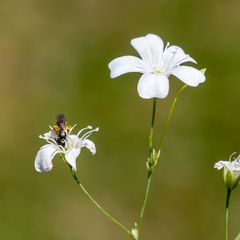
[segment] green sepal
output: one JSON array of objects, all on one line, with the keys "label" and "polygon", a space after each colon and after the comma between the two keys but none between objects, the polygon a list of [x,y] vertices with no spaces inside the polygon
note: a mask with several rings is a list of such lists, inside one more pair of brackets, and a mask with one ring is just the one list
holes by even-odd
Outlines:
[{"label": "green sepal", "polygon": [[238,186],[240,180],[240,176],[238,176],[235,180],[231,172],[229,171],[228,170],[226,174],[225,172],[224,179],[224,181],[226,186],[228,190],[232,191],[234,189]]}]

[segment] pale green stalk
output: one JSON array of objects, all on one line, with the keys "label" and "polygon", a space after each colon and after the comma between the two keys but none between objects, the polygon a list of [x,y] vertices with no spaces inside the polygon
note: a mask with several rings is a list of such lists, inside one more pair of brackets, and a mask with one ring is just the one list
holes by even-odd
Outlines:
[{"label": "pale green stalk", "polygon": [[227,189],[226,199],[225,212],[225,240],[228,240],[228,219],[229,205],[231,193],[231,190]]},{"label": "pale green stalk", "polygon": [[61,155],[61,157],[65,163],[69,166],[71,174],[76,183],[77,183],[83,192],[87,197],[102,213],[110,220],[116,225],[126,232],[128,235],[132,237],[131,233],[128,229],[127,227],[126,227],[113,217],[93,198],[85,188],[81,182],[80,181],[76,174],[76,173],[68,163],[65,159],[64,156]]},{"label": "pale green stalk", "polygon": [[[146,188],[143,201],[141,208],[140,213],[137,224],[137,228],[139,234],[140,231],[140,229],[142,222],[146,205],[149,193],[150,186],[151,184],[152,176],[152,172],[148,171],[147,185]],[[149,139],[149,153],[148,158],[151,158],[151,156],[153,148],[153,138],[154,124],[155,120],[156,104],[156,98],[153,99],[153,104],[152,117],[150,130]]]},{"label": "pale green stalk", "polygon": [[[76,174],[72,169],[72,168],[66,161],[63,156],[61,156],[70,168],[70,169],[72,176],[83,192],[94,205],[108,218],[116,225],[126,232],[132,239],[136,239],[133,237],[132,232],[127,229],[129,228],[126,227],[113,217],[103,208],[97,202],[87,191],[82,184],[78,178]],[[147,184],[141,208],[139,217],[137,223],[136,228],[139,234],[144,214],[147,201],[149,193],[152,177],[152,171],[148,171],[147,182]],[[177,93],[171,106],[170,109],[167,119],[164,125],[163,132],[160,139],[159,149],[159,153],[160,153],[161,147],[166,133],[169,125],[170,120],[174,110],[177,100],[177,99],[180,94],[187,86],[188,85],[184,85]],[[153,150],[153,140],[154,124],[155,120],[156,104],[156,98],[153,99],[153,104],[152,117],[150,130],[149,139],[149,152],[148,159],[152,158]],[[140,239],[138,237],[136,240]]]},{"label": "pale green stalk", "polygon": [[[165,136],[168,129],[169,123],[173,113],[177,100],[179,96],[187,86],[188,85],[184,85],[184,86],[180,88],[175,97],[172,103],[169,111],[168,116],[164,125],[163,131],[161,136],[160,139],[159,149],[158,153],[160,156],[160,152]],[[152,171],[148,171],[147,185],[146,188],[142,205],[140,212],[139,219],[138,217],[137,228],[139,234],[140,230],[140,229],[142,222],[147,201],[152,178]],[[153,134],[155,117],[156,105],[156,100],[154,97],[153,104],[152,118],[150,131],[149,138],[149,158],[150,158],[153,151]]]},{"label": "pale green stalk", "polygon": [[169,113],[166,121],[164,125],[162,134],[160,138],[159,147],[159,151],[160,153],[161,149],[166,133],[168,129],[171,118],[176,104],[179,96],[186,88],[189,85],[185,85],[181,87],[177,93],[171,105]]}]

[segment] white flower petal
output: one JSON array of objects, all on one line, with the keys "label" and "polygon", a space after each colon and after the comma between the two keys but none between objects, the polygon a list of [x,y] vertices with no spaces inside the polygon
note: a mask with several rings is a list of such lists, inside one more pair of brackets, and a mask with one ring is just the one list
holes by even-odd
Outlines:
[{"label": "white flower petal", "polygon": [[147,71],[147,70],[144,63],[140,58],[133,56],[121,56],[123,57],[119,57],[111,61],[108,66],[110,70],[111,79],[112,78],[114,78],[126,73],[133,72],[138,72],[143,73]]},{"label": "white flower petal", "polygon": [[96,149],[95,145],[92,141],[88,139],[85,139],[83,140],[81,145],[83,146],[81,147],[85,147],[90,150],[91,153],[94,154],[96,153]]},{"label": "white flower petal", "polygon": [[223,168],[227,165],[228,162],[226,161],[220,161],[214,164],[214,168],[218,169],[219,170]]},{"label": "white flower petal", "polygon": [[76,135],[70,134],[72,135],[67,135],[66,140],[67,138],[67,149],[74,148],[78,148],[82,147],[80,145],[81,142],[78,136]]},{"label": "white flower petal", "polygon": [[73,148],[71,149],[66,152],[65,153],[65,158],[67,162],[71,165],[74,171],[76,171],[76,159],[80,153],[81,149],[79,148]]},{"label": "white flower petal", "polygon": [[45,145],[39,150],[35,159],[35,167],[36,171],[41,172],[47,172],[51,170],[53,166],[52,161],[55,155],[60,152],[57,146],[56,146],[52,144],[49,144]]},{"label": "white flower petal", "polygon": [[214,168],[217,168],[219,170],[223,168],[225,168],[230,171],[232,172],[233,171],[239,171],[240,173],[240,161],[237,159],[231,162],[232,161],[220,161],[216,163],[215,162]]},{"label": "white flower petal", "polygon": [[198,86],[198,85],[206,80],[205,75],[200,71],[192,67],[188,66],[180,66],[176,68],[170,73],[172,74],[178,78],[183,82],[188,85],[194,87]]},{"label": "white flower petal", "polygon": [[183,49],[177,46],[173,45],[167,47],[164,52],[165,59],[166,63],[171,65],[172,66],[177,66],[185,62],[190,62],[197,63],[197,62],[183,51]]},{"label": "white flower petal", "polygon": [[168,95],[169,87],[169,83],[168,79],[165,75],[161,74],[144,74],[140,79],[138,83],[137,89],[140,96],[141,97],[145,99],[155,98],[164,98]]},{"label": "white flower petal", "polygon": [[238,159],[235,160],[231,162],[231,167],[232,171],[236,171],[240,173],[240,163]]},{"label": "white flower petal", "polygon": [[154,34],[148,34],[145,36],[136,38],[131,40],[131,44],[136,50],[139,54],[145,63],[146,63],[150,66],[154,66],[159,65],[162,60],[163,52],[164,45],[162,39],[158,36]]},{"label": "white flower petal", "polygon": [[237,179],[240,175],[240,171],[238,170],[233,170],[232,173],[234,179]]},{"label": "white flower petal", "polygon": [[39,136],[39,138],[44,140],[48,142],[48,143],[52,143],[55,144],[56,142],[55,138],[56,140],[58,136],[57,135],[53,130],[50,130],[50,131],[44,134]]}]

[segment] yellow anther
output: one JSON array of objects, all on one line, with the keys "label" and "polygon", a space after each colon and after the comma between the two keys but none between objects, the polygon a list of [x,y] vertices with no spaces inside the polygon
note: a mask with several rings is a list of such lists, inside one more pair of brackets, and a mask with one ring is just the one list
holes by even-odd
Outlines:
[{"label": "yellow anther", "polygon": [[71,129],[72,128],[71,125],[67,125],[66,127],[66,131],[68,131],[68,133]]},{"label": "yellow anther", "polygon": [[58,125],[55,125],[54,124],[53,129],[57,134],[59,131],[60,130]]}]

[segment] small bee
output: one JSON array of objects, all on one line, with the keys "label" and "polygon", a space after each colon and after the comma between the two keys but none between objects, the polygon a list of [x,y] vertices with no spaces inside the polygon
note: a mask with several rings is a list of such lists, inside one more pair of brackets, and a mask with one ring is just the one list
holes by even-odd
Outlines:
[{"label": "small bee", "polygon": [[56,125],[53,126],[53,129],[58,136],[57,139],[55,139],[57,143],[58,144],[63,147],[65,147],[66,140],[67,134],[70,131],[71,127],[70,125],[67,125],[67,122],[65,117],[64,114],[60,113],[57,116],[57,120]]}]

